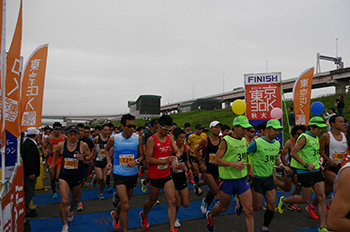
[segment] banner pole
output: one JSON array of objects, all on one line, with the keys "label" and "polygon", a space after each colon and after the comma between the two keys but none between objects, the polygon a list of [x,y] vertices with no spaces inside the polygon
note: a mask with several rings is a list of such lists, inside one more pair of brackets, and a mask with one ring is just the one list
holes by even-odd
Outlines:
[{"label": "banner pole", "polygon": [[283,88],[282,82],[282,78],[280,82],[281,86],[281,90],[283,99],[283,107],[286,115],[286,119],[288,127],[288,133],[290,139],[291,137],[291,130],[290,125],[288,112],[285,99]]}]

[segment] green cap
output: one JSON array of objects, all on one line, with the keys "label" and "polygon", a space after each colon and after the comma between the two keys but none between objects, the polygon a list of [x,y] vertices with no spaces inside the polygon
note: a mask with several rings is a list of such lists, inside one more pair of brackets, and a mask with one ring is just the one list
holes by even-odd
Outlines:
[{"label": "green cap", "polygon": [[238,126],[237,125],[244,127],[242,128],[249,128],[253,127],[253,126],[249,124],[248,118],[245,116],[236,116],[238,117],[234,118],[233,123],[234,126]]},{"label": "green cap", "polygon": [[277,119],[272,119],[268,121],[266,127],[266,128],[271,127],[275,129],[283,129],[283,128],[280,124],[279,120]]},{"label": "green cap", "polygon": [[314,125],[321,128],[327,127],[327,126],[322,118],[323,117],[315,116],[317,117],[312,117],[309,122],[309,125]]}]

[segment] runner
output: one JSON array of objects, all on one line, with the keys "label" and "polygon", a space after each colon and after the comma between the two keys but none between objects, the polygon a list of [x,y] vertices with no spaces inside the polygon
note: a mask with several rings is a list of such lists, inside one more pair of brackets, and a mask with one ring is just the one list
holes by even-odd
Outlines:
[{"label": "runner", "polygon": [[[48,166],[51,167],[51,163],[52,164],[54,151],[56,150],[58,143],[65,141],[66,139],[62,133],[62,127],[61,123],[57,122],[56,121],[53,125],[54,132],[51,136],[47,137],[44,143],[44,150],[46,153],[45,157],[48,157],[47,162]],[[50,168],[50,185],[53,193],[52,198],[53,199],[57,199],[57,195],[56,188],[59,188],[59,180],[58,182],[62,157],[63,156],[59,153],[55,164],[55,168],[53,169]]]},{"label": "runner", "polygon": [[255,132],[255,127],[253,126],[249,128],[248,128],[247,132],[245,136],[246,142],[247,140],[247,145],[249,146],[254,139],[256,131]]},{"label": "runner", "polygon": [[[178,148],[180,153],[182,154],[178,159],[179,166],[175,170],[171,170],[172,175],[175,186],[176,192],[176,215],[181,205],[186,209],[189,205],[189,191],[187,185],[187,180],[193,178],[188,157],[188,148],[185,143],[186,137],[186,132],[179,127],[173,130],[176,145]],[[175,228],[182,227],[179,220],[176,216],[175,224]],[[173,156],[176,156],[176,153],[172,153]],[[188,179],[186,173],[186,172],[188,170]]]},{"label": "runner", "polygon": [[312,117],[309,122],[309,131],[300,135],[294,148],[291,153],[292,158],[291,167],[297,168],[298,181],[301,186],[302,196],[298,195],[287,197],[282,196],[279,198],[278,209],[279,213],[283,213],[286,204],[293,203],[310,203],[313,189],[319,201],[318,200],[319,224],[318,232],[328,231],[325,226],[326,218],[326,199],[325,192],[324,177],[321,171],[319,161],[319,151],[320,147],[319,140],[317,136],[321,133],[322,129],[327,127],[322,118],[320,117]]},{"label": "runner", "polygon": [[[344,120],[342,116],[338,115],[334,115],[329,118],[329,124],[331,128],[331,131],[323,134],[320,139],[320,154],[324,160],[324,168],[325,168],[323,173],[325,178],[325,193],[326,197],[332,193],[333,189],[334,181],[339,170],[340,170],[340,166],[346,152],[347,146],[347,142],[346,135],[342,131],[344,127]],[[315,207],[317,206],[317,199],[316,197],[312,203],[305,208],[309,213],[313,219],[319,219],[315,211]],[[327,205],[327,212],[329,211],[330,205]]]},{"label": "runner", "polygon": [[[72,125],[67,128],[67,141],[63,142],[60,142],[54,152],[53,160],[51,165],[50,170],[54,171],[56,162],[59,154],[62,154],[61,168],[59,177],[61,200],[59,211],[62,222],[63,223],[62,232],[68,231],[67,219],[69,223],[73,220],[74,216],[73,211],[78,202],[79,193],[82,181],[81,172],[81,165],[82,161],[89,161],[91,158],[91,154],[87,144],[79,140],[78,141],[79,134],[79,130],[77,126]],[[71,203],[68,208],[69,196],[69,190],[71,193]]]},{"label": "runner", "polygon": [[327,220],[327,226],[329,230],[334,231],[350,231],[350,198],[348,186],[350,185],[350,163],[346,163],[340,170],[337,176],[335,181],[334,188],[335,195],[332,203],[332,207],[330,209]]},{"label": "runner", "polygon": [[268,228],[273,219],[276,205],[276,191],[274,182],[273,177],[273,167],[275,164],[289,171],[289,168],[281,164],[277,158],[280,150],[280,143],[276,139],[278,135],[283,128],[280,123],[277,119],[272,119],[267,122],[265,132],[265,136],[257,138],[251,143],[247,149],[248,153],[252,155],[253,159],[252,160],[253,171],[254,175],[252,184],[253,200],[253,206],[255,211],[261,210],[263,201],[263,197],[264,195],[267,205],[264,217],[264,221],[261,232],[269,231]]},{"label": "runner", "polygon": [[[146,230],[149,230],[148,214],[158,199],[159,190],[163,189],[168,202],[168,215],[169,227],[171,232],[177,231],[174,227],[176,216],[176,204],[175,189],[170,170],[170,164],[173,168],[177,168],[177,160],[181,155],[174,141],[171,140],[168,135],[172,128],[172,118],[168,115],[163,115],[158,119],[159,127],[158,132],[150,137],[147,141],[145,155],[148,165],[147,176],[149,180],[149,197],[144,204],[143,211],[139,212],[142,227]],[[171,148],[173,149],[173,153],[176,153],[176,157],[171,155]]]},{"label": "runner", "polygon": [[[218,136],[219,136],[221,129],[222,124],[217,121],[212,121],[210,124],[211,135],[201,140],[198,146],[195,150],[197,161],[201,170],[203,174],[203,180],[197,184],[198,189],[202,181],[202,185],[207,184],[211,190],[207,194],[205,198],[202,199],[202,203],[200,208],[203,215],[206,215],[208,208],[212,202],[219,191],[219,175],[218,166],[214,165],[214,160],[215,156],[220,144],[221,140]],[[203,161],[200,156],[201,152],[203,155]]]},{"label": "runner", "polygon": [[188,139],[189,135],[194,134],[192,133],[195,133],[190,130],[191,124],[188,122],[187,121],[184,125],[184,130],[186,134],[186,142]]},{"label": "runner", "polygon": [[[144,158],[142,140],[135,132],[136,127],[135,122],[135,116],[128,114],[122,116],[121,121],[121,127],[123,132],[111,137],[105,147],[105,156],[106,156],[108,175],[113,171],[114,183],[117,189],[117,192],[115,196],[116,200],[115,204],[116,206],[115,211],[111,211],[111,215],[113,219],[113,225],[115,229],[119,229],[120,225],[123,232],[127,231],[129,218],[128,215],[130,198],[137,183],[138,171],[138,165]],[[113,157],[113,165],[111,161],[111,148],[114,148]],[[120,218],[120,224],[118,223]]]},{"label": "runner", "polygon": [[[79,132],[79,137],[78,139],[86,143],[87,144],[91,154],[94,154],[94,151],[95,147],[93,143],[88,137],[84,136],[84,125],[80,123],[76,125],[78,126]],[[86,187],[87,187],[87,185],[86,181],[91,163],[92,160],[88,161],[83,161],[81,167],[82,179],[81,188]],[[79,212],[83,211],[83,205],[81,199],[81,191],[79,191],[79,195],[78,202],[77,211]]]},{"label": "runner", "polygon": [[214,218],[221,213],[227,211],[228,207],[230,204],[232,196],[237,194],[239,197],[245,213],[245,223],[246,231],[254,232],[254,221],[252,201],[252,193],[249,186],[247,176],[247,169],[252,167],[247,162],[247,148],[246,141],[244,137],[247,129],[251,127],[246,116],[239,116],[234,119],[233,124],[234,128],[233,132],[233,136],[225,136],[221,142],[219,149],[216,154],[214,161],[214,164],[218,166],[219,172],[221,178],[220,189],[220,204],[214,206],[212,212],[207,211],[206,215],[207,223],[207,227],[209,231],[214,231]]},{"label": "runner", "polygon": [[98,194],[98,199],[103,200],[104,198],[103,194],[102,193],[106,185],[107,169],[106,170],[107,161],[106,156],[104,152],[105,145],[106,145],[110,137],[109,135],[110,131],[110,128],[108,124],[103,124],[101,127],[101,133],[93,139],[93,142],[95,146],[95,150],[94,165],[95,163],[94,171],[95,169],[95,174],[93,178],[93,186],[95,189],[97,181],[100,185],[100,186]]},{"label": "runner", "polygon": [[190,159],[191,165],[194,171],[194,182],[195,180],[194,189],[196,195],[200,195],[204,192],[199,188],[198,189],[197,185],[199,181],[199,166],[197,158],[195,154],[195,150],[198,146],[200,142],[202,139],[207,137],[208,136],[204,133],[202,133],[203,129],[203,128],[201,124],[196,124],[195,127],[195,133],[192,134],[188,137],[187,144],[190,148]]},{"label": "runner", "polygon": [[[302,125],[297,125],[292,128],[291,132],[292,138],[287,141],[284,146],[280,157],[282,162],[284,166],[286,166],[290,167],[291,158],[290,153],[291,151],[294,147],[299,136],[306,131],[306,127]],[[300,186],[299,186],[297,177],[296,170],[295,168],[290,168],[291,172],[282,171],[282,175],[284,178],[284,182],[282,183],[278,180],[279,185],[278,186],[286,192],[287,192],[291,191],[292,183],[292,179],[295,186],[295,191],[294,189],[293,195],[300,195]],[[287,209],[294,211],[301,212],[301,209],[295,204],[289,203],[291,204],[287,205]]]}]

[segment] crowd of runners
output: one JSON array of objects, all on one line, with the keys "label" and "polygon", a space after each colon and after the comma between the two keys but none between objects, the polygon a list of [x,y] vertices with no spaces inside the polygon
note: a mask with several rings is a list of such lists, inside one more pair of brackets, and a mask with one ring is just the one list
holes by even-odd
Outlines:
[{"label": "crowd of runners", "polygon": [[[188,183],[193,183],[195,194],[203,195],[202,186],[209,186],[199,209],[206,218],[206,227],[208,231],[214,231],[215,217],[227,210],[233,196],[237,203],[235,209],[237,215],[244,214],[246,231],[254,231],[254,211],[265,209],[264,219],[261,232],[268,231],[276,210],[282,214],[286,208],[297,212],[301,211],[297,204],[308,204],[305,208],[312,218],[319,221],[318,231],[350,231],[350,197],[346,186],[350,183],[350,173],[349,126],[341,115],[334,115],[328,119],[329,131],[321,134],[327,126],[321,117],[311,117],[308,127],[295,125],[291,130],[291,137],[282,147],[277,137],[283,128],[278,119],[272,119],[253,127],[245,116],[237,116],[231,125],[223,125],[218,121],[211,121],[206,131],[201,124],[196,124],[194,133],[190,131],[191,124],[186,123],[183,128],[177,126],[169,115],[164,115],[157,119],[153,119],[146,127],[136,127],[134,116],[127,114],[122,116],[120,128],[109,123],[91,128],[82,124],[72,125],[65,128],[58,121],[51,127],[44,127],[39,140],[49,171],[53,199],[57,198],[58,188],[61,195],[59,211],[63,225],[62,232],[68,231],[68,223],[74,219],[74,210],[82,211],[81,188],[85,185],[88,175],[92,176],[92,187],[99,187],[98,199],[104,200],[102,192],[106,187],[108,192],[114,191],[113,202],[114,209],[111,213],[114,228],[124,232],[128,230],[128,214],[131,198],[139,176],[146,176],[141,181],[143,191],[149,190],[149,196],[143,205],[143,209],[139,214],[141,227],[145,230],[149,230],[148,215],[152,213],[152,207],[158,203],[158,196],[161,188],[167,200],[169,231],[178,231],[181,226],[177,216],[178,211],[181,206],[185,208],[189,207],[189,194]],[[276,203],[276,188],[289,192],[295,187],[291,197],[281,196]],[[335,191],[334,197],[327,206],[325,198]],[[208,211],[210,204],[214,205],[212,211]],[[312,202],[312,191],[316,196]],[[69,192],[72,198],[69,203]],[[111,187],[111,177],[114,181]],[[275,173],[282,173],[281,177]],[[263,206],[263,197],[266,202]]]}]

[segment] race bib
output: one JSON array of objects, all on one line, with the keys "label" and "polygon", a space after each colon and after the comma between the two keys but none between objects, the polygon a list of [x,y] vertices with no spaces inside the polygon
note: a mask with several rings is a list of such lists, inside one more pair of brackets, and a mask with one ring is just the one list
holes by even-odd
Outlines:
[{"label": "race bib", "polygon": [[214,159],[216,154],[214,153],[210,153],[209,156],[209,162],[210,164],[214,164]]},{"label": "race bib", "polygon": [[78,169],[79,163],[78,159],[74,158],[64,158],[64,169],[65,169],[71,170]]},{"label": "race bib", "polygon": [[103,161],[105,159],[105,155],[104,150],[99,150],[98,157],[97,155],[96,161]]},{"label": "race bib", "polygon": [[57,144],[53,145],[52,148],[53,152],[56,150],[57,146]]},{"label": "race bib", "polygon": [[[168,163],[166,164],[159,164],[157,165],[157,169],[167,169],[169,164]],[[158,160],[168,159],[168,157],[160,157],[162,158],[158,158]]]},{"label": "race bib", "polygon": [[339,163],[341,163],[345,155],[346,154],[340,153],[334,153],[333,156],[333,160]]},{"label": "race bib", "polygon": [[126,167],[128,162],[134,161],[134,154],[122,154],[124,155],[119,155],[119,165],[122,166]]},{"label": "race bib", "polygon": [[[176,169],[172,172],[177,173],[183,173],[184,171],[184,169]],[[182,165],[186,165],[184,164],[186,163],[182,162],[177,163],[182,166]]]}]

